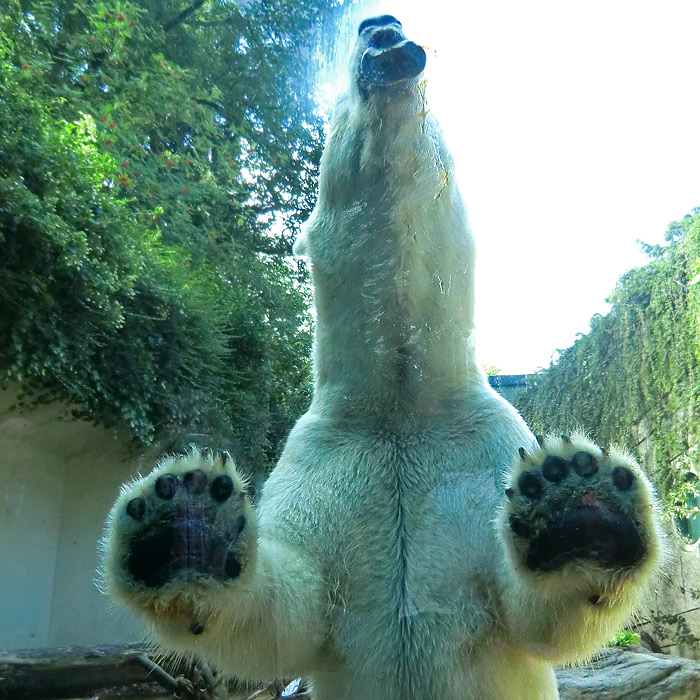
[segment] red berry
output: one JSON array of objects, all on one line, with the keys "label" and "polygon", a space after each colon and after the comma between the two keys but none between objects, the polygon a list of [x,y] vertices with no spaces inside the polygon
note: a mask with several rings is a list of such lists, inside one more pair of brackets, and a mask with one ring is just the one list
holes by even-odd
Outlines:
[{"label": "red berry", "polygon": [[95,37],[92,36],[88,38],[88,42],[93,43],[96,41]]},{"label": "red berry", "polygon": [[189,158],[187,158],[185,162],[187,165],[191,165],[192,164],[192,160]]},{"label": "red berry", "polygon": [[128,160],[127,162],[126,160],[121,163],[121,165],[124,169],[125,168],[129,166]]},{"label": "red berry", "polygon": [[134,175],[138,177],[140,177],[142,173],[141,172],[140,170],[136,170],[135,172],[134,170]]},{"label": "red berry", "polygon": [[229,168],[234,168],[235,166],[233,162],[229,162],[228,164]]},{"label": "red berry", "polygon": [[120,13],[117,16],[117,20],[120,22],[124,22],[125,20],[124,14]]},{"label": "red berry", "polygon": [[189,190],[185,187],[184,186],[181,190],[181,195],[182,193],[184,195],[189,194]]},{"label": "red berry", "polygon": [[86,83],[89,81],[85,75],[81,75],[80,78],[81,82]]},{"label": "red berry", "polygon": [[30,70],[30,65],[26,63],[25,63],[21,65],[21,70],[25,71],[26,70]]},{"label": "red berry", "polygon": [[166,166],[169,167],[173,167],[175,164],[172,160],[168,158],[166,162]]},{"label": "red berry", "polygon": [[109,124],[109,128],[112,129],[114,129],[116,127],[116,123],[113,121],[112,120]]},{"label": "red berry", "polygon": [[108,116],[107,114],[103,114],[100,118],[101,123],[102,122],[105,122],[107,120]]},{"label": "red berry", "polygon": [[129,23],[129,26],[132,27],[136,26],[136,24],[137,24],[135,20],[131,20]]}]

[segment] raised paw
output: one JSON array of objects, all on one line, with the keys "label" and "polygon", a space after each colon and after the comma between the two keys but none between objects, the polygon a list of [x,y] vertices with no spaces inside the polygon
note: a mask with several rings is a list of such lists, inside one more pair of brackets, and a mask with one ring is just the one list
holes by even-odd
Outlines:
[{"label": "raised paw", "polygon": [[652,491],[648,481],[631,457],[617,450],[605,451],[581,436],[538,437],[537,446],[529,453],[522,448],[506,493],[508,500],[504,512],[504,527],[510,534],[510,548],[518,564],[532,571],[548,572],[562,569],[572,562],[615,571],[636,569],[649,560],[657,561],[659,547]]},{"label": "raised paw", "polygon": [[246,495],[244,482],[227,454],[215,456],[208,450],[192,450],[188,455],[164,459],[149,476],[124,487],[110,515],[106,538],[106,565],[108,577],[120,587],[131,587],[156,591],[174,582],[180,583],[205,579],[229,583],[236,580],[253,557],[255,548],[255,514]]}]

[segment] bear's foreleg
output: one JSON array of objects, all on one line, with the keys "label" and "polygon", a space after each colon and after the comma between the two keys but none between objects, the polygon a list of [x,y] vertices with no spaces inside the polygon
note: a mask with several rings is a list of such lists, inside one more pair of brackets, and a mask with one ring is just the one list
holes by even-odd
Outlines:
[{"label": "bear's foreleg", "polygon": [[499,531],[507,551],[506,564],[514,575],[505,575],[504,615],[510,636],[536,655],[556,663],[580,660],[589,656],[613,636],[638,606],[648,581],[658,565],[661,549],[657,509],[651,485],[632,458],[619,450],[602,450],[581,435],[543,438],[539,435],[536,447],[529,452],[521,449],[506,490],[507,501],[499,520]]},{"label": "bear's foreleg", "polygon": [[245,483],[226,454],[214,457],[209,451],[193,451],[183,457],[167,458],[148,476],[125,486],[110,514],[104,540],[103,575],[108,593],[116,600],[145,615],[159,640],[167,649],[203,657],[218,668],[250,679],[263,680],[300,674],[310,665],[323,639],[324,599],[318,569],[308,556],[258,527],[256,513],[246,494]]}]

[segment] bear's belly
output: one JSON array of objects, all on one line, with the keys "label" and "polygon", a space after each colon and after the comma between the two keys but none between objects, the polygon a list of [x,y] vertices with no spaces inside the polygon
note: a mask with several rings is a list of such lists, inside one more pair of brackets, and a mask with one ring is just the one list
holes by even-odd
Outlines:
[{"label": "bear's belly", "polygon": [[492,423],[470,430],[445,420],[424,431],[407,437],[349,429],[309,416],[301,420],[290,436],[284,455],[266,485],[261,505],[261,526],[274,519],[280,535],[317,556],[324,563],[323,577],[329,593],[327,663],[315,683],[316,689],[328,682],[329,695],[317,694],[319,700],[344,698],[339,674],[359,679],[350,697],[402,698],[431,697],[464,698],[450,689],[456,681],[461,688],[476,670],[472,661],[473,650],[502,634],[497,623],[503,554],[493,525],[502,494],[502,469],[510,462],[526,432],[497,409]]},{"label": "bear's belly", "polygon": [[378,696],[384,698],[386,689],[396,689],[398,697],[426,697],[449,678],[462,674],[470,650],[492,634],[499,634],[493,612],[493,600],[498,598],[496,540],[489,511],[491,479],[453,474],[438,484],[425,484],[414,477],[385,490],[377,482],[363,500],[358,492],[357,507],[346,513],[346,523],[339,523],[343,542],[330,577],[333,582],[330,612],[334,656],[353,673],[364,674],[368,671],[384,689]]}]

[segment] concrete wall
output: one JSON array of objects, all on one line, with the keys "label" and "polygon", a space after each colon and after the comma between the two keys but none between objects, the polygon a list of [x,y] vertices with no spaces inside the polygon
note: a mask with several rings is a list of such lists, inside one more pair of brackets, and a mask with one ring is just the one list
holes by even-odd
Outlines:
[{"label": "concrete wall", "polygon": [[140,640],[143,635],[143,626],[123,610],[111,607],[109,601],[96,587],[97,547],[106,515],[119,490],[119,486],[143,465],[143,471],[149,470],[153,460],[130,447],[126,436],[70,418],[64,407],[58,405],[44,406],[25,415],[11,409],[16,397],[11,391],[0,392],[0,590],[0,648],[17,648],[112,643]]},{"label": "concrete wall", "polygon": [[0,633],[0,647],[29,647],[47,644],[51,620],[51,603],[55,582],[55,574],[63,492],[63,482],[60,461],[31,449],[6,443],[4,425],[0,423],[0,477],[2,484],[0,491]]}]

